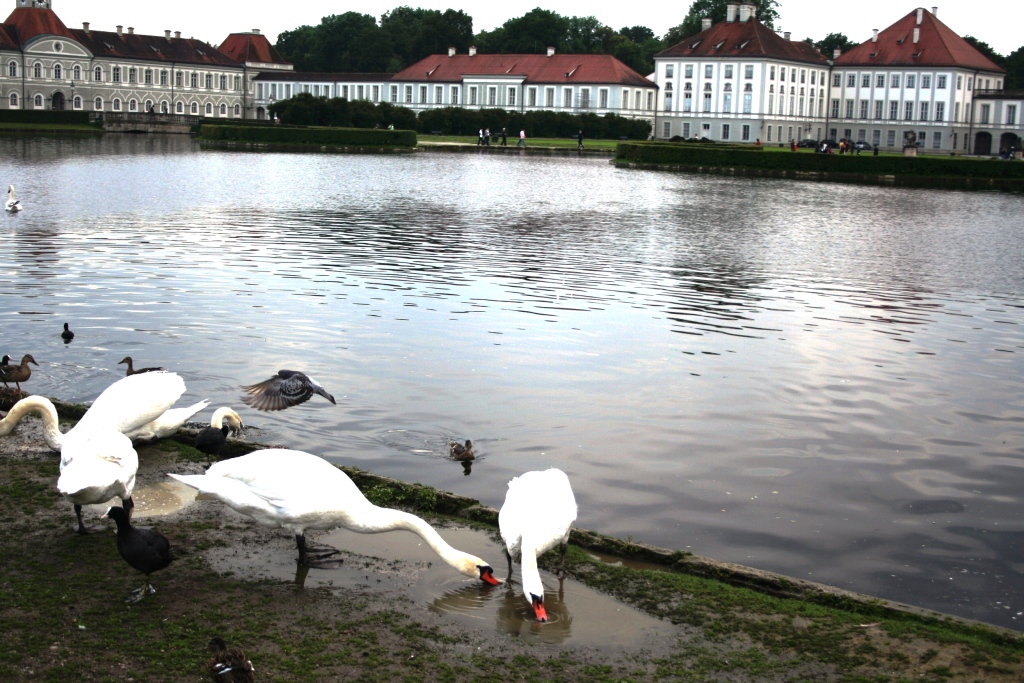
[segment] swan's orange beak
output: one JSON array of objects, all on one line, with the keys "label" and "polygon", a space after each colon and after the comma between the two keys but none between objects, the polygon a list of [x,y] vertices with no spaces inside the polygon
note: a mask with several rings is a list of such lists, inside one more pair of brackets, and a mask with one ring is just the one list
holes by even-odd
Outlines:
[{"label": "swan's orange beak", "polygon": [[493,585],[500,585],[500,581],[493,576],[493,569],[489,566],[480,567],[480,579],[486,583]]},{"label": "swan's orange beak", "polygon": [[544,606],[541,598],[533,594],[532,599],[532,605],[538,621],[541,622],[547,622],[548,620]]}]

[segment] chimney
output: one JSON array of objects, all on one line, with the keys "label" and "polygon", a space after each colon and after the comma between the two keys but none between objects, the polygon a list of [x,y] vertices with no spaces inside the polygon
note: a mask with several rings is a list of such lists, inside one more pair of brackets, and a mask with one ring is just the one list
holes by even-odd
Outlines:
[{"label": "chimney", "polygon": [[878,38],[879,30],[877,29],[873,29],[873,33],[872,42],[878,43]]},{"label": "chimney", "polygon": [[448,56],[451,57],[455,56],[456,52],[456,48],[454,47],[449,47],[448,50]]},{"label": "chimney", "polygon": [[733,3],[727,3],[727,16],[726,21],[731,23],[736,21],[737,17],[737,12],[738,6]]},{"label": "chimney", "polygon": [[913,31],[913,43],[916,44],[919,42],[920,34],[920,28],[915,27]]},{"label": "chimney", "polygon": [[468,49],[468,56],[471,56],[469,57],[475,56],[477,51],[476,46],[470,46]]},{"label": "chimney", "polygon": [[171,31],[169,30],[165,30],[165,38],[169,40],[171,37]]},{"label": "chimney", "polygon": [[134,28],[132,27],[128,27],[127,31],[129,35],[133,35],[134,33]]},{"label": "chimney", "polygon": [[937,6],[933,6],[931,9],[931,14],[932,12],[933,16],[937,17],[937,12],[938,8]]},{"label": "chimney", "polygon": [[923,8],[918,8],[917,11],[917,19],[916,23],[919,25],[922,23],[924,10]]},{"label": "chimney", "polygon": [[260,29],[256,28],[255,28],[250,32],[255,35],[260,35]]},{"label": "chimney", "polygon": [[87,34],[89,34],[90,28],[90,23],[88,22],[83,22],[83,31]]},{"label": "chimney", "polygon": [[116,28],[116,32],[118,36],[124,35],[123,34],[123,26],[121,25],[117,25]]},{"label": "chimney", "polygon": [[548,47],[546,53],[548,57],[552,57],[555,53],[555,47]]},{"label": "chimney", "polygon": [[787,31],[783,32],[783,36],[784,40],[789,41],[791,40],[791,32]]},{"label": "chimney", "polygon": [[181,37],[181,32],[179,31],[175,31],[174,34],[174,38],[176,39],[180,39]]},{"label": "chimney", "polygon": [[750,18],[756,14],[756,6],[744,3],[739,6],[739,22],[747,22]]},{"label": "chimney", "polygon": [[838,48],[834,48],[833,53],[833,60],[838,59],[842,53],[842,52],[841,48],[836,47]]},{"label": "chimney", "polygon": [[701,19],[701,23],[702,31],[705,31],[711,28],[713,24],[713,19],[709,17],[705,17]]}]

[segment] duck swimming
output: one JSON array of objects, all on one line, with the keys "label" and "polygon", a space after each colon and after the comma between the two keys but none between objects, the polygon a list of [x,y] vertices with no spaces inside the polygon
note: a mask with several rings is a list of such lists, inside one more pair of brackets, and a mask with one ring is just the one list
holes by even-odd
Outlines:
[{"label": "duck swimming", "polygon": [[[322,458],[302,451],[267,449],[215,463],[202,475],[168,475],[179,481],[219,500],[233,509],[266,526],[283,528],[295,534],[300,564],[308,566],[329,566],[319,561],[324,555],[337,554],[338,550],[312,551],[307,548],[305,533],[309,529],[326,530],[341,527],[360,533],[377,533],[403,529],[419,535],[441,559],[463,574],[493,585],[499,584],[490,565],[481,559],[453,548],[424,520],[407,512],[376,506],[367,499],[345,473]],[[321,557],[310,563],[311,552]]]},{"label": "duck swimming", "polygon": [[9,382],[14,382],[20,391],[20,383],[28,380],[31,376],[30,362],[38,367],[38,363],[34,359],[31,354],[25,354],[22,359],[20,365],[14,366],[8,364],[0,367],[0,379],[6,387]]},{"label": "duck swimming", "polygon": [[14,213],[21,211],[23,207],[21,206],[20,201],[16,200],[14,196],[14,189],[13,185],[9,185],[8,192],[8,199],[5,205],[5,212]]},{"label": "duck swimming", "polygon": [[62,339],[67,342],[73,340],[75,335],[74,332],[69,329],[69,323],[65,322],[63,331],[61,334]]},{"label": "duck swimming", "polygon": [[123,559],[131,566],[145,575],[145,582],[139,593],[139,598],[156,592],[149,579],[151,574],[170,565],[175,559],[170,543],[164,535],[152,529],[134,527],[131,523],[129,512],[122,507],[111,507],[102,519],[113,519],[117,525],[117,548]]},{"label": "duck swimming", "polygon": [[218,455],[225,444],[229,433],[238,433],[243,427],[241,418],[232,408],[223,407],[216,410],[211,420],[211,425],[200,431],[195,440],[196,449],[208,455]]},{"label": "duck swimming", "polygon": [[544,589],[537,566],[537,558],[559,544],[563,571],[566,547],[572,525],[577,516],[577,505],[567,476],[560,470],[553,468],[543,471],[531,471],[509,481],[505,502],[499,512],[499,530],[506,547],[509,572],[511,578],[513,556],[520,556],[523,593],[534,609],[538,621],[546,623],[547,617],[543,602]]},{"label": "duck swimming", "polygon": [[166,369],[162,367],[150,367],[137,370],[133,369],[133,359],[129,356],[127,356],[117,363],[120,364],[127,364],[127,369],[126,376],[150,372],[163,371]]},{"label": "duck swimming", "polygon": [[307,401],[315,394],[321,395],[335,405],[335,398],[330,394],[316,381],[302,372],[287,370],[279,370],[277,375],[257,384],[240,387],[250,395],[242,397],[243,402],[260,411],[276,411],[299,405]]},{"label": "duck swimming", "polygon": [[473,446],[471,440],[466,440],[464,445],[454,442],[450,442],[450,453],[452,458],[458,461],[468,461],[474,459]]}]

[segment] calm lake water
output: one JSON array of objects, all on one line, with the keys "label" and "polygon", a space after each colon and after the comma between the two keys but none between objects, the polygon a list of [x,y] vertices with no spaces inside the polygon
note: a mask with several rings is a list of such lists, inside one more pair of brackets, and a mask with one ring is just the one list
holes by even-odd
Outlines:
[{"label": "calm lake water", "polygon": [[[508,479],[527,470],[559,466],[573,481],[581,527],[792,575],[1024,630],[1024,223],[1024,197],[617,170],[602,158],[423,153],[396,157],[203,152],[188,138],[109,137],[100,140],[0,139],[0,185],[14,184],[26,210],[0,222],[0,351],[18,357],[30,351],[40,363],[26,389],[71,400],[90,400],[123,373],[122,356],[176,370],[189,385],[182,404],[204,398],[239,409],[246,423],[266,429],[270,440],[374,471],[451,490],[500,507]],[[337,407],[319,398],[284,413],[260,414],[241,404],[238,386],[262,380],[280,368],[303,369],[336,395]],[[469,476],[447,456],[448,439],[473,439],[478,455]],[[58,337],[64,321],[77,333],[69,346]],[[504,564],[497,546],[489,561]]]}]

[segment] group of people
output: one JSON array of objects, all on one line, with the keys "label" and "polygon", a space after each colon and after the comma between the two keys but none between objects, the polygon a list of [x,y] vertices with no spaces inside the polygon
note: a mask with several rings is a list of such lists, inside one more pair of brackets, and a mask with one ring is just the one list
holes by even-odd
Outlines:
[{"label": "group of people", "polygon": [[[491,141],[497,142],[500,137],[500,146],[507,146],[507,133],[506,128],[502,127],[500,134],[495,133],[493,136],[489,128],[480,128],[478,134],[478,146],[490,146]],[[526,147],[526,137],[525,130],[521,130],[519,136],[519,142],[516,147]]]}]

